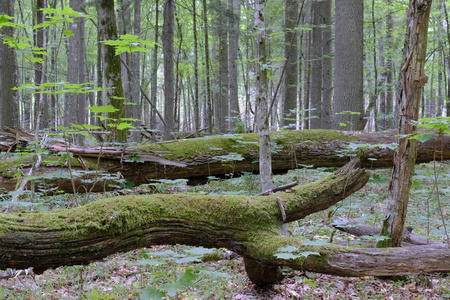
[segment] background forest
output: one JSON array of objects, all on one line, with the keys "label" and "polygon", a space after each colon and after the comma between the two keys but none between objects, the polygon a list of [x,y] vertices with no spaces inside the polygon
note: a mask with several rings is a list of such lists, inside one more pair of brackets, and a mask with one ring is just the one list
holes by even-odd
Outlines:
[{"label": "background forest", "polygon": [[[0,297],[31,299],[167,299],[319,299],[417,298],[438,299],[450,297],[448,253],[448,161],[448,122],[450,115],[450,31],[446,1],[346,0],[177,0],[0,0],[0,130],[0,139],[9,139],[9,144],[0,140],[0,253],[5,253],[0,260]],[[417,124],[440,134],[413,133]],[[419,116],[411,114],[420,99]],[[354,228],[369,230],[367,234],[354,232]],[[350,255],[335,263],[341,253]],[[276,283],[267,290],[255,288]],[[408,243],[424,247],[406,248]],[[355,277],[347,279],[324,274]],[[343,169],[336,169],[354,157]],[[372,276],[385,276],[383,282]],[[388,129],[399,129],[399,136]],[[409,211],[405,229],[406,206]],[[341,131],[302,129],[337,129]],[[291,188],[300,183],[308,186]],[[432,275],[416,276],[418,272]]]},{"label": "background forest", "polygon": [[[208,1],[176,1],[104,0],[89,2],[82,0],[61,1],[53,0],[18,1],[8,0],[0,3],[0,13],[14,18],[1,17],[3,42],[0,46],[0,98],[1,104],[0,127],[9,126],[38,130],[84,124],[99,125],[106,117],[92,118],[93,114],[109,112],[109,129],[113,128],[117,141],[138,141],[139,134],[125,135],[126,130],[136,127],[138,131],[161,132],[167,140],[178,132],[237,133],[254,131],[257,89],[254,84],[258,76],[256,64],[268,72],[267,100],[270,111],[271,129],[289,128],[312,129],[318,128],[383,130],[396,127],[395,116],[397,82],[402,58],[408,2],[395,0],[351,1],[347,0],[327,1],[265,1],[265,26],[255,27],[254,17],[255,1],[224,0]],[[422,94],[421,117],[445,116],[450,112],[448,101],[450,70],[447,52],[450,34],[446,1],[434,1],[431,14],[426,70],[429,80]],[[255,53],[255,36],[262,32],[265,36],[265,54]],[[112,104],[113,110],[94,108]]]}]

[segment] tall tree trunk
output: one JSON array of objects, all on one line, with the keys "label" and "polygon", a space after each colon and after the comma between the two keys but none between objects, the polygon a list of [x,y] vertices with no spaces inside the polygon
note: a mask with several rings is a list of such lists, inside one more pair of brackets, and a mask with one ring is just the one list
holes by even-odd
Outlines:
[{"label": "tall tree trunk", "polygon": [[229,86],[229,104],[230,112],[229,110],[230,122],[230,129],[233,130],[244,131],[238,128],[242,122],[240,117],[240,113],[238,93],[238,64],[237,66],[238,58],[239,41],[240,29],[240,0],[228,0],[228,6],[231,13],[229,20],[229,29],[230,27],[229,36]]},{"label": "tall tree trunk", "polygon": [[273,188],[271,155],[270,136],[268,103],[267,97],[268,89],[268,69],[263,66],[267,66],[265,15],[265,6],[266,0],[257,0],[255,4],[254,14],[255,42],[256,74],[256,84],[257,92],[256,101],[257,113],[256,117],[259,140],[259,155],[260,177],[262,189],[264,191],[270,190]]},{"label": "tall tree trunk", "polygon": [[[47,101],[47,94],[41,93],[36,95],[37,98],[35,102],[35,128],[36,134],[41,129],[45,127],[49,121],[49,109]],[[47,81],[47,61],[46,56],[37,53],[37,57],[43,60],[41,64],[40,62],[35,63],[35,85],[39,86]],[[46,49],[47,45],[47,27],[37,28],[35,34],[35,46],[42,49]],[[45,22],[46,16],[41,9],[47,8],[47,0],[36,0],[36,24],[41,24]]]},{"label": "tall tree trunk", "polygon": [[[336,129],[353,130],[363,130],[361,125],[364,109],[363,80],[363,30],[364,2],[360,0],[336,0],[335,7],[335,54],[334,77],[334,93],[333,110]],[[347,124],[341,128],[340,124]]]},{"label": "tall tree trunk", "polygon": [[297,27],[299,14],[299,6],[297,0],[286,0],[285,9],[285,50],[286,66],[284,78],[284,93],[283,106],[281,121],[281,126],[292,129],[296,128],[297,105],[298,89],[298,67],[297,46],[298,42],[297,37],[297,30],[294,28]]},{"label": "tall tree trunk", "polygon": [[413,133],[417,128],[411,122],[418,119],[419,105],[422,88],[427,82],[428,78],[424,72],[424,68],[427,46],[427,40],[429,16],[432,4],[432,0],[424,0],[422,1],[410,0],[409,21],[405,46],[405,56],[404,63],[401,70],[402,86],[399,97],[399,114],[400,118],[399,133],[401,137],[399,141],[398,151],[395,156],[393,169],[389,186],[388,195],[388,203],[386,219],[383,224],[382,233],[391,238],[380,244],[396,247],[401,246],[403,228],[407,211],[407,207],[417,153],[418,140],[414,139],[409,139],[409,135]]},{"label": "tall tree trunk", "polygon": [[198,60],[198,47],[197,24],[197,11],[196,6],[197,0],[192,0],[193,18],[193,27],[194,49],[194,85],[193,106],[194,128],[194,132],[198,132],[200,128],[200,118],[199,111],[200,113],[199,100],[199,83]]},{"label": "tall tree trunk", "polygon": [[[158,79],[157,75],[158,71],[158,47],[154,47],[152,55],[152,66],[151,75],[152,73],[151,82],[151,102],[156,106],[151,108],[150,129],[155,130],[157,126],[156,112],[157,96],[157,87]],[[159,0],[155,0],[155,29],[154,42],[157,43],[159,39]]]},{"label": "tall tree trunk", "polygon": [[[132,62],[131,71],[132,69],[131,88],[131,100],[136,105],[131,105],[131,113],[130,117],[136,119],[140,119],[141,117],[140,113],[142,110],[144,105],[141,101],[141,97],[140,90],[141,84],[140,61],[141,55],[139,51],[138,51],[131,54]],[[141,36],[141,0],[134,0],[134,12],[133,31],[135,36]],[[139,141],[139,134],[134,134],[132,141]],[[134,121],[133,125],[138,125]]]},{"label": "tall tree trunk", "polygon": [[322,66],[322,91],[321,124],[321,129],[331,129],[333,125],[332,104],[332,92],[333,88],[332,81],[332,27],[331,29],[332,17],[331,13],[332,11],[332,0],[326,0],[321,2],[321,13],[323,20],[324,27],[322,30],[322,47],[323,51]]},{"label": "tall tree trunk", "polygon": [[207,9],[207,0],[202,0],[203,10],[203,16],[204,36],[204,40],[205,46],[204,44],[205,61],[206,93],[205,97],[206,107],[206,115],[205,113],[206,124],[208,128],[208,133],[212,134],[214,124],[213,123],[213,111],[211,93],[210,57],[209,50],[209,30],[208,26],[209,22],[207,16],[208,16]]},{"label": "tall tree trunk", "polygon": [[[387,116],[386,129],[396,128],[397,124],[396,119],[396,115],[394,112],[394,84],[393,80],[394,68],[394,61],[391,53],[387,52],[386,54],[387,58],[387,62],[386,85],[386,110],[385,112]],[[386,17],[386,41],[387,49],[392,49],[393,41],[393,9],[392,0],[387,0],[389,9],[389,11]]]},{"label": "tall tree trunk", "polygon": [[164,70],[164,116],[165,124],[163,136],[166,141],[172,138],[174,123],[174,112],[175,90],[174,63],[174,36],[175,14],[175,0],[165,0],[164,5],[164,18],[162,42],[163,42]]},{"label": "tall tree trunk", "polygon": [[[18,69],[15,50],[2,41],[0,41],[0,121],[0,129],[4,127],[20,127],[19,123],[18,100],[18,91],[12,89],[18,85]],[[2,0],[0,4],[0,14],[7,15],[14,17],[14,0]],[[6,37],[14,37],[14,28],[6,26],[0,29],[0,35]]]},{"label": "tall tree trunk", "polygon": [[[68,64],[67,81],[72,84],[79,84],[87,82],[86,77],[86,65],[85,28],[85,20],[85,17],[75,18],[74,22],[69,25],[69,28],[74,34],[68,38],[68,54],[67,52]],[[70,123],[81,124],[85,124],[87,121],[86,106],[86,94],[80,93],[68,93],[65,100],[64,119],[63,124],[67,127]],[[85,1],[71,0],[69,4],[72,9],[80,13],[85,5]]]},{"label": "tall tree trunk", "polygon": [[[121,63],[120,57],[115,54],[115,48],[110,45],[105,45],[102,47],[103,53],[98,53],[101,57],[105,80],[104,87],[109,89],[106,92],[106,102],[118,109],[116,112],[108,113],[108,117],[117,121],[125,117],[124,97],[122,80]],[[100,0],[97,4],[98,32],[98,37],[99,41],[110,40],[117,40],[118,36],[115,12],[114,7],[114,0]],[[123,143],[127,141],[127,130],[113,130],[115,133],[113,137],[114,141]]]},{"label": "tall tree trunk", "polygon": [[322,95],[322,59],[323,57],[322,52],[323,48],[322,41],[322,28],[323,20],[321,14],[321,8],[322,2],[318,2],[314,1],[312,4],[313,24],[311,57],[312,61],[311,66],[311,76],[310,99],[310,128],[313,129],[319,129],[321,126],[321,117]]}]

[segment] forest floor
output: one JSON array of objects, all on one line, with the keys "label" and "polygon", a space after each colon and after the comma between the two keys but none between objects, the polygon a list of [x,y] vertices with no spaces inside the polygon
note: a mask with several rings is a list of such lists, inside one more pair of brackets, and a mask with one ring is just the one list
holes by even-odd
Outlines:
[{"label": "forest floor", "polygon": [[[431,274],[382,280],[372,277],[343,277],[284,269],[285,278],[278,283],[263,289],[255,287],[247,278],[241,257],[235,257],[223,249],[211,250],[198,247],[178,246],[157,246],[114,255],[101,261],[84,266],[61,267],[33,277],[23,276],[0,281],[0,299],[162,299],[357,299],[450,299],[450,274]],[[341,232],[335,232],[332,223],[348,220],[352,220],[362,224],[379,225],[382,221],[390,173],[388,169],[371,170],[372,175],[368,184],[361,190],[329,209],[290,224],[289,233],[302,239],[328,242],[333,236],[333,242],[354,243],[362,240]],[[416,169],[406,225],[413,227],[415,235],[424,236],[444,242],[448,239],[450,216],[450,161],[435,165],[431,163],[418,165]],[[161,181],[153,186],[157,192],[174,193],[184,191],[215,194],[258,194],[258,176],[246,173],[239,177],[226,180],[212,179],[207,184],[188,188],[183,181]],[[275,176],[275,183],[279,185],[296,180],[303,183],[313,181],[328,174],[333,170],[305,168],[291,171],[284,175]],[[79,201],[65,195],[42,197],[33,209],[50,209],[75,205]],[[93,194],[91,201],[101,197],[112,197],[114,193]],[[133,193],[132,189],[121,192]],[[0,205],[8,203],[5,199]],[[84,200],[87,195],[80,195]]]}]

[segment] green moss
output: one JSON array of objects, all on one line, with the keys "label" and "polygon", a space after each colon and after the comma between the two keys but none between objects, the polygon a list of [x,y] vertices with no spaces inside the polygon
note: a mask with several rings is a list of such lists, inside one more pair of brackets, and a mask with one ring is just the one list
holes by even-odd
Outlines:
[{"label": "green moss", "polygon": [[[249,133],[249,134],[210,136],[200,138],[180,140],[167,143],[155,144],[150,144],[134,147],[133,150],[140,152],[147,152],[158,151],[166,152],[163,158],[170,159],[184,158],[187,159],[204,155],[209,157],[219,155],[227,154],[231,152],[236,152],[243,155],[250,154],[257,154],[258,150],[258,135],[255,133]],[[354,141],[358,138],[345,135],[338,131],[328,130],[309,130],[297,131],[289,130],[287,131],[272,132],[271,138],[278,146],[283,147],[305,141],[323,142],[336,140],[347,141]]]}]

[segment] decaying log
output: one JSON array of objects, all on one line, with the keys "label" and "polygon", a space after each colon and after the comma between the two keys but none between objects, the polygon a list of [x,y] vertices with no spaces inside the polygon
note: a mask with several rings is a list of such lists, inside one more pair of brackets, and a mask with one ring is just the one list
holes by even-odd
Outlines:
[{"label": "decaying log", "polygon": [[[32,266],[37,273],[56,266],[82,264],[101,259],[113,253],[159,244],[181,244],[229,249],[244,257],[246,267],[250,280],[259,285],[269,284],[280,277],[278,266],[285,265],[299,269],[345,276],[378,275],[382,276],[432,272],[450,272],[450,249],[442,247],[434,248],[426,247],[374,249],[351,248],[333,245],[321,246],[305,246],[300,239],[282,236],[279,224],[296,220],[329,207],[364,186],[370,176],[363,170],[349,166],[316,182],[294,188],[290,191],[267,196],[173,194],[169,195],[133,195],[100,200],[74,209],[0,214],[0,268],[25,269]],[[300,255],[295,259],[281,259],[276,257],[280,247],[294,246],[298,249],[291,253]],[[280,199],[285,209],[285,221],[283,221],[279,206]],[[321,255],[300,256],[306,251],[315,251]]]},{"label": "decaying log", "polygon": [[[229,173],[250,172],[258,172],[258,148],[257,143],[258,139],[256,134],[242,134],[240,135],[225,135],[173,141],[126,148],[102,147],[92,148],[70,147],[69,151],[82,157],[90,171],[97,170],[111,174],[119,174],[136,185],[145,184],[157,179],[186,179],[205,178],[209,176],[222,176]],[[329,130],[305,130],[301,131],[286,131],[273,133],[271,139],[277,145],[272,156],[273,171],[284,171],[301,167],[306,165],[316,167],[340,167],[347,163],[356,153],[349,150],[349,145],[362,144],[385,144],[379,147],[368,150],[361,158],[363,167],[375,168],[392,166],[394,151],[385,145],[398,141],[394,132],[371,133],[357,132],[344,132]],[[432,140],[420,144],[417,162],[426,162],[435,159],[450,159],[450,135],[444,135],[439,143]],[[2,159],[0,162],[0,188],[8,190],[1,182],[10,181],[17,183],[16,179],[10,179],[23,162]],[[55,155],[47,160],[52,168],[57,167],[67,170],[67,164]],[[59,144],[50,144],[49,148],[56,152],[66,151],[65,145]],[[81,169],[80,163],[74,159],[71,164],[76,171]],[[39,174],[46,173],[45,160],[43,166],[35,171]],[[76,189],[90,189],[89,183]],[[72,192],[70,183],[66,191]],[[97,164],[99,155],[101,158]]]},{"label": "decaying log", "polygon": [[[359,224],[353,221],[349,221],[345,222],[341,222],[331,225],[335,228],[342,231],[359,237],[364,236],[371,236],[375,237],[380,235],[381,228],[363,224]],[[447,245],[433,240],[422,237],[419,237],[412,234],[413,229],[410,227],[408,227],[403,230],[403,239],[402,246],[427,245],[438,246],[442,247]],[[376,246],[376,242],[372,242],[372,246]]]}]

